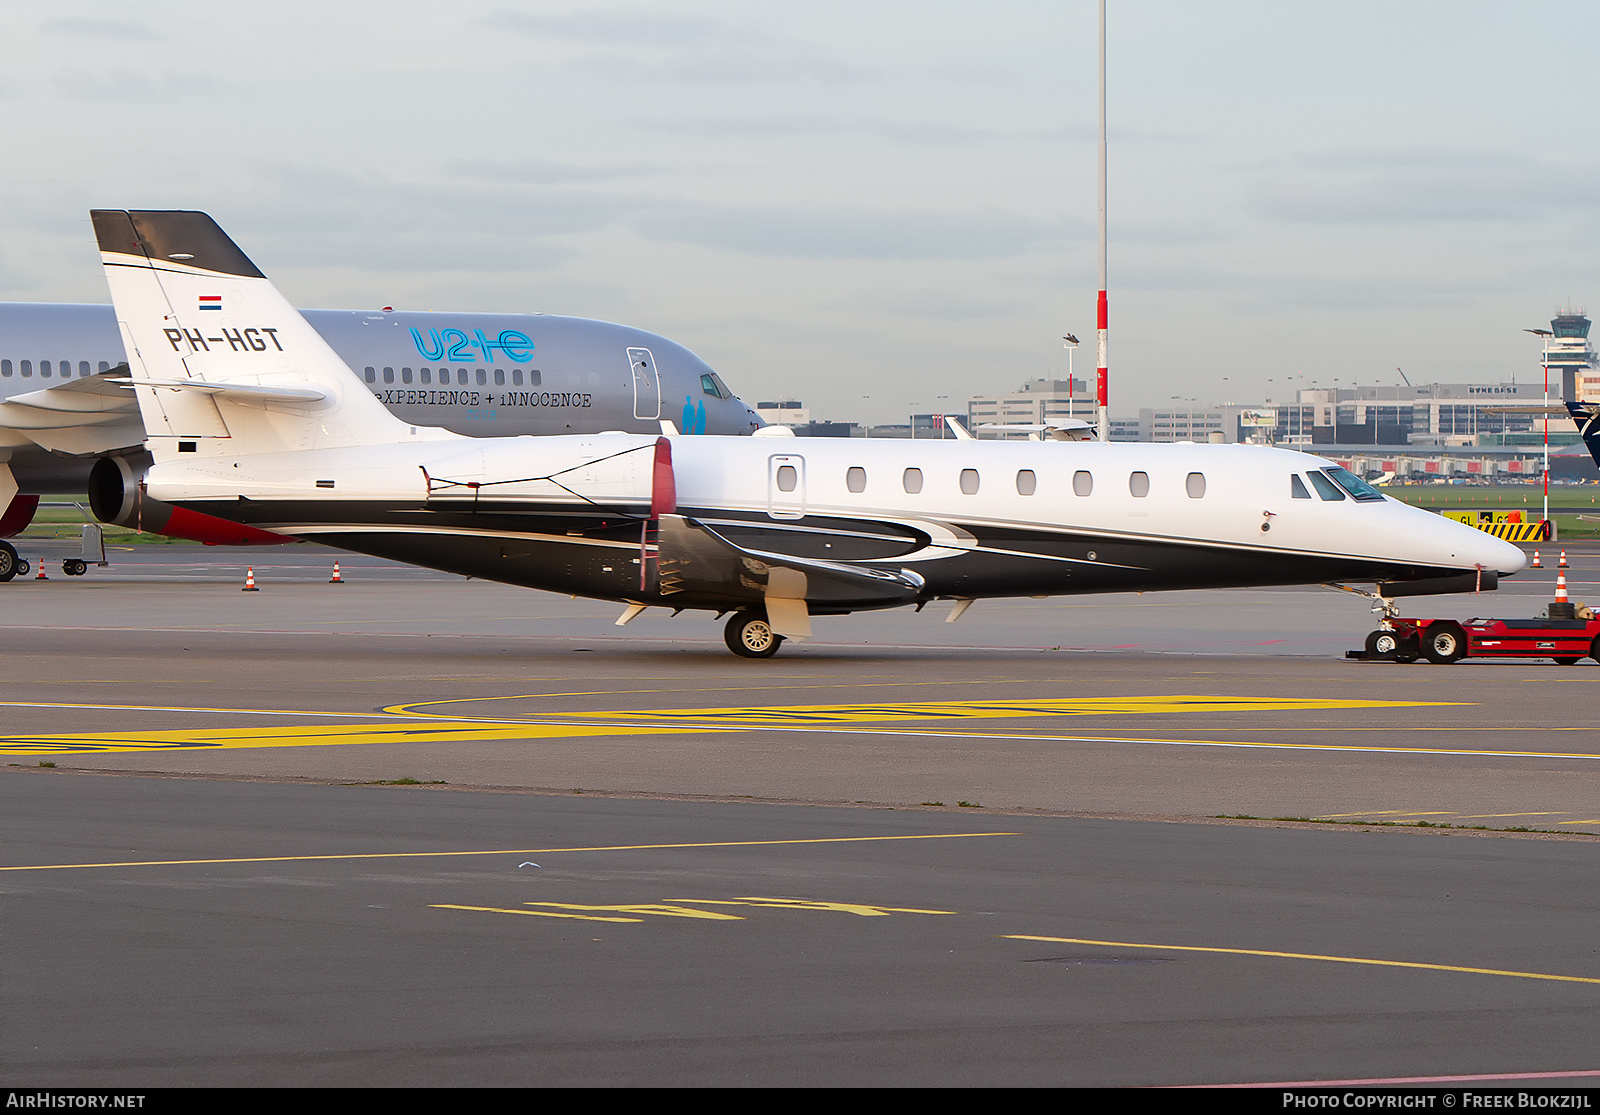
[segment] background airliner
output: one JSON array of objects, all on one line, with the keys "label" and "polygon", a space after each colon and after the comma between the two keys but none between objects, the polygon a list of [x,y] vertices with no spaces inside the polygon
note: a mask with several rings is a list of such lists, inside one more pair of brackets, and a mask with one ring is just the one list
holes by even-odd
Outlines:
[{"label": "background airliner", "polygon": [[[763,423],[693,352],[659,335],[603,321],[547,315],[305,310],[304,317],[392,413],[409,424],[440,427],[471,436],[545,435],[607,431],[658,433],[665,419],[685,434],[748,434]],[[0,303],[0,467],[8,463],[23,503],[13,507],[0,478],[0,538],[24,528],[31,519],[30,494],[85,494],[92,465],[100,455],[141,452],[145,432],[125,371],[126,356],[111,305]],[[278,343],[270,334],[238,335],[204,326],[227,315],[218,295],[213,316],[197,309],[194,331],[202,345],[259,345],[265,352]]]}]

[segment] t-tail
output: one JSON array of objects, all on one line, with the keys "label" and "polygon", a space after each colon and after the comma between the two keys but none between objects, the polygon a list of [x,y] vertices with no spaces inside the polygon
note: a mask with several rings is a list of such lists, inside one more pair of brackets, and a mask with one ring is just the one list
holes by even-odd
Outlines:
[{"label": "t-tail", "polygon": [[1566,406],[1578,429],[1579,433],[1597,465],[1600,466],[1600,402],[1566,401]]},{"label": "t-tail", "polygon": [[202,212],[95,210],[92,216],[151,452],[157,463],[185,454],[214,457],[392,443],[417,433],[388,412],[333,350],[211,218]]}]

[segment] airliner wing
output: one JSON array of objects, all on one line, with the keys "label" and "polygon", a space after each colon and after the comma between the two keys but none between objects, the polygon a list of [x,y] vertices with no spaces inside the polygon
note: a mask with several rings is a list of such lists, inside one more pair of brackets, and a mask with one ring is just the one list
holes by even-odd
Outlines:
[{"label": "airliner wing", "polygon": [[20,446],[33,445],[68,455],[96,455],[140,445],[145,434],[126,366],[96,375],[66,381],[47,388],[14,395],[0,404],[0,445]]}]

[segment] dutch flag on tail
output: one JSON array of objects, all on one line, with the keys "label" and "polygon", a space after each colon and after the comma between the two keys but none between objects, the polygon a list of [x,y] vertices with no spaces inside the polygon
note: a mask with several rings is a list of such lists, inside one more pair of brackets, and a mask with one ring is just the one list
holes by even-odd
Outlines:
[{"label": "dutch flag on tail", "polygon": [[198,297],[198,306],[199,310],[207,310],[220,311],[222,308],[222,299],[220,295],[215,295],[207,296],[203,295]]}]

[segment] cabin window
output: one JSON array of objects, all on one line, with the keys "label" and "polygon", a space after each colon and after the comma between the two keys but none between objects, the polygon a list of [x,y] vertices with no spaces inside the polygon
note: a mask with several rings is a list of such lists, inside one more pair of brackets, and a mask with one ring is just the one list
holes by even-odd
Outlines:
[{"label": "cabin window", "polygon": [[1138,471],[1130,474],[1129,481],[1130,494],[1137,498],[1143,498],[1148,496],[1150,485],[1147,472]]},{"label": "cabin window", "polygon": [[419,376],[421,384],[431,384],[432,380],[431,371],[428,367],[423,367],[419,369]]},{"label": "cabin window", "polygon": [[1019,495],[1030,496],[1036,492],[1036,474],[1031,470],[1019,470],[1016,476],[1016,489]]},{"label": "cabin window", "polygon": [[1197,472],[1190,472],[1186,479],[1186,490],[1189,497],[1193,499],[1203,498],[1206,492],[1206,479],[1203,473]]},{"label": "cabin window", "polygon": [[478,368],[476,371],[476,381],[479,386],[484,386],[487,382],[487,377],[486,370],[482,368]]},{"label": "cabin window", "polygon": [[89,376],[91,374],[89,361],[79,361],[79,374],[80,378]]},{"label": "cabin window", "polygon": [[1311,496],[1302,479],[1298,474],[1291,474],[1291,496],[1295,499],[1305,499],[1309,500]]},{"label": "cabin window", "polygon": [[921,492],[923,484],[923,479],[921,470],[917,468],[909,468],[904,471],[903,478],[903,486],[906,493],[911,494],[917,494]]},{"label": "cabin window", "polygon": [[98,372],[103,373],[109,371],[109,364],[105,361],[99,361],[97,367]]},{"label": "cabin window", "polygon": [[1341,501],[1346,498],[1345,493],[1320,471],[1312,471],[1307,474],[1320,498],[1325,501]]},{"label": "cabin window", "polygon": [[23,378],[32,378],[32,366],[31,361],[24,360],[20,362],[20,373]]},{"label": "cabin window", "polygon": [[11,360],[0,360],[0,376],[9,377],[13,376],[13,366]]},{"label": "cabin window", "polygon": [[412,381],[412,369],[408,367],[403,367],[401,370],[401,382],[405,384],[410,384]]},{"label": "cabin window", "polygon": [[974,469],[963,469],[960,474],[959,481],[960,489],[963,494],[972,495],[978,493],[980,480],[978,471]]},{"label": "cabin window", "polygon": [[466,385],[468,382],[468,371],[464,368],[457,368],[457,381],[458,385]]},{"label": "cabin window", "polygon": [[860,493],[864,491],[867,479],[865,469],[860,467],[852,467],[847,470],[846,482],[848,490],[853,493]]},{"label": "cabin window", "polygon": [[1079,470],[1074,473],[1073,482],[1073,489],[1076,496],[1085,497],[1091,495],[1093,488],[1092,474],[1087,471]]},{"label": "cabin window", "polygon": [[383,382],[386,384],[392,384],[394,381],[394,369],[391,367],[383,367]]},{"label": "cabin window", "polygon": [[521,368],[517,368],[512,370],[512,382],[513,386],[521,386],[523,383],[523,372]]},{"label": "cabin window", "polygon": [[51,362],[47,360],[39,362],[40,376],[44,378],[50,378],[52,374]]},{"label": "cabin window", "polygon": [[785,464],[779,466],[776,473],[776,484],[779,491],[784,492],[792,492],[796,490],[798,482],[798,476],[797,469],[792,465]]},{"label": "cabin window", "polygon": [[505,386],[505,373],[504,369],[496,368],[494,371],[494,380],[496,386]]},{"label": "cabin window", "polygon": [[542,385],[542,375],[540,370],[536,369],[530,369],[528,373],[528,385],[536,387]]},{"label": "cabin window", "polygon": [[364,368],[364,374],[366,382],[371,383],[376,383],[376,373],[374,367],[369,366]]}]

